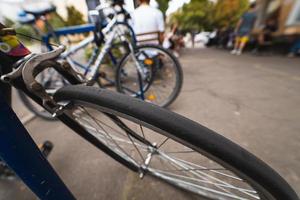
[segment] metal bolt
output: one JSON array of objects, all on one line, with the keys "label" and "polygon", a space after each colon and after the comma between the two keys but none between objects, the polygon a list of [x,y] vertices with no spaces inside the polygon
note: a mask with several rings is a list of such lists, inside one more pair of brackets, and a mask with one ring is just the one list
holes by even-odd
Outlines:
[{"label": "metal bolt", "polygon": [[71,67],[69,63],[65,62],[62,64],[63,69],[65,70],[69,70]]},{"label": "metal bolt", "polygon": [[43,89],[43,86],[40,84],[36,82],[35,82],[31,84],[30,87],[31,89],[35,91],[39,91]]}]

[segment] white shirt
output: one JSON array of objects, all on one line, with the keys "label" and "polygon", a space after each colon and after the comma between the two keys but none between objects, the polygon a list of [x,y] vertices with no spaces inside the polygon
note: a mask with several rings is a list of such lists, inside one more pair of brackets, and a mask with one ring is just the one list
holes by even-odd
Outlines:
[{"label": "white shirt", "polygon": [[153,32],[164,32],[165,27],[163,13],[158,9],[144,4],[140,6],[132,13],[132,18],[133,28],[136,34],[141,34]]}]

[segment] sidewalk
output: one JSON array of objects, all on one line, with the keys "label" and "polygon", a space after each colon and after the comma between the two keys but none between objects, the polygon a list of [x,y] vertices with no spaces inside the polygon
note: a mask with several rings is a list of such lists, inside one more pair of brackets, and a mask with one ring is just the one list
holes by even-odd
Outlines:
[{"label": "sidewalk", "polygon": [[[181,59],[185,77],[183,90],[180,96],[170,109],[186,116],[216,131],[247,149],[269,164],[287,180],[300,195],[300,125],[299,121],[300,117],[300,59],[290,59],[282,57],[257,57],[245,54],[239,57],[231,55],[227,51],[212,49],[188,49],[183,52]],[[46,122],[39,119],[35,119],[26,126],[38,143],[50,140],[56,145],[49,159],[51,163],[78,199],[115,199],[199,199],[174,188],[147,178],[142,181],[134,174],[118,164],[73,133],[59,122]],[[9,181],[0,181],[0,199],[34,199],[33,194],[20,183]],[[21,104],[16,104],[15,110],[23,109]]]}]

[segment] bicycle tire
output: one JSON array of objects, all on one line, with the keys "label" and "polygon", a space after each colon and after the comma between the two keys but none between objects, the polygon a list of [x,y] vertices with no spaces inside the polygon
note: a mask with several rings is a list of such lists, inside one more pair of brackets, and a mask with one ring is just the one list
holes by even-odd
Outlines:
[{"label": "bicycle tire", "polygon": [[[136,37],[134,32],[132,28],[128,23],[122,22],[118,22],[113,25],[113,29],[119,27],[121,27],[126,28],[129,34],[129,37],[131,40],[120,42],[121,41],[120,37],[124,34],[120,34],[120,32],[117,32],[117,35],[110,49],[109,53],[105,54],[112,62],[111,67],[113,67],[114,71],[114,76],[109,78],[105,77],[101,77],[101,72],[99,75],[96,80],[97,83],[100,88],[110,87],[114,86],[115,88],[115,74],[117,70],[116,70],[120,61],[121,59],[122,61],[123,56],[121,56],[118,60],[117,56],[114,56],[113,51],[114,49],[119,49],[120,53],[121,52],[126,55],[129,50],[128,43],[131,43],[132,47],[136,45]],[[115,43],[114,43],[116,39],[120,39],[120,41]],[[123,30],[122,33],[125,33],[125,38],[126,36],[126,31]],[[101,69],[103,68],[99,67],[97,68]],[[118,48],[122,48],[122,50],[121,50]]]},{"label": "bicycle tire", "polygon": [[[59,90],[55,93],[54,98],[57,102],[72,102],[69,106],[70,111],[74,111],[76,107],[84,106],[92,110],[91,112],[107,113],[146,127],[155,132],[191,149],[197,154],[209,159],[211,161],[219,164],[230,171],[245,183],[248,183],[256,191],[259,197],[255,199],[298,200],[297,195],[284,179],[265,163],[239,146],[211,130],[193,121],[155,105],[124,95],[94,87],[74,86],[68,86]],[[141,166],[135,166],[132,161],[122,154],[113,154],[110,156],[137,173],[141,171]],[[146,175],[151,175],[161,179],[178,187],[184,187],[164,178],[158,176],[149,170]],[[200,192],[190,191],[214,199],[234,199],[232,198],[219,198]],[[91,128],[89,123],[87,129],[93,134],[91,130],[98,129],[93,127]],[[80,122],[84,122],[86,115],[82,118]],[[84,110],[79,113],[84,113]]]},{"label": "bicycle tire", "polygon": [[22,102],[30,112],[34,113],[37,116],[43,119],[50,121],[54,121],[57,119],[53,117],[52,116],[50,113],[43,109],[37,109],[42,107],[35,103],[30,100],[23,92],[18,90],[17,92],[19,97]]},{"label": "bicycle tire", "polygon": [[[172,54],[172,52],[158,45],[149,44],[145,44],[143,45],[139,45],[135,47],[135,51],[138,52],[142,50],[143,49],[155,49],[159,51],[157,52],[163,52],[165,55],[169,57],[170,61],[173,63],[174,71],[176,78],[176,82],[172,92],[164,101],[163,101],[156,104],[162,107],[167,107],[171,105],[177,98],[179,95],[182,88],[183,82],[183,74],[181,65],[177,58]],[[116,85],[117,91],[121,93],[125,93],[125,92],[122,85],[122,81],[121,74],[122,76],[122,71],[126,63],[130,56],[131,52],[128,52],[122,59],[119,64],[117,68],[116,75]],[[149,85],[145,85],[147,86],[142,90],[146,90],[143,92],[147,92],[153,83],[153,78],[156,76],[154,75],[149,82]]]}]

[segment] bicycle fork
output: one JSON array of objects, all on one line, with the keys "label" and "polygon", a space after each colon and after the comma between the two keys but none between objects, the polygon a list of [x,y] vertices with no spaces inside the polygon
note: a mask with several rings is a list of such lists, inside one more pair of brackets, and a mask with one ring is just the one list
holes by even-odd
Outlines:
[{"label": "bicycle fork", "polygon": [[140,94],[138,94],[142,100],[145,100],[145,95],[143,81],[146,77],[146,73],[145,75],[143,68],[138,61],[135,55],[135,51],[132,45],[129,42],[129,48],[131,53],[130,54],[137,68],[138,83],[139,85]]}]

